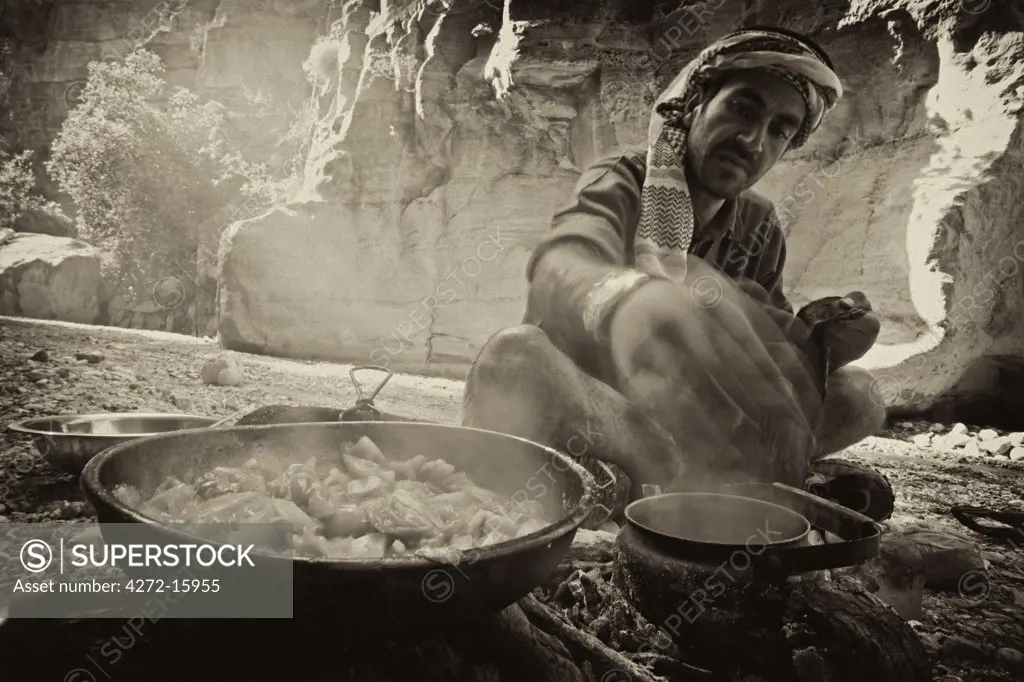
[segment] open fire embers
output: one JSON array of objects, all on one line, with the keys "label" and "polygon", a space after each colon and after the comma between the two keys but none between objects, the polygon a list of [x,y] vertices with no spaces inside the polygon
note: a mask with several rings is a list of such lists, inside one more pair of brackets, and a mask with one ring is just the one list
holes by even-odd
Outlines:
[{"label": "open fire embers", "polygon": [[[878,554],[880,528],[865,517],[786,486],[751,486],[741,496],[706,494],[661,495],[639,501],[627,508],[627,525],[617,537],[614,573],[609,566],[583,570],[569,577],[550,597],[576,625],[669,679],[852,681],[869,678],[875,681],[931,680],[928,658],[916,635],[906,622],[847,577],[822,578],[818,571],[854,565]],[[809,545],[808,536],[812,526],[833,533],[845,541],[828,545]]]},{"label": "open fire embers", "polygon": [[[755,561],[768,550],[751,542],[751,549],[737,548],[723,561],[712,563],[677,558],[669,554],[664,546],[646,537],[642,531],[626,525],[618,538],[616,579],[624,595],[650,622],[659,624],[658,636],[649,647],[663,650],[669,646],[676,647],[675,656],[693,665],[717,672],[727,680],[737,673],[744,675],[786,670],[791,667],[791,652],[774,640],[783,632],[791,584],[777,566],[757,567]],[[790,679],[766,675],[764,679]]]},{"label": "open fire embers", "polygon": [[[690,649],[690,662],[717,671],[743,660],[746,673],[792,669],[792,652],[773,640],[783,631],[791,595],[790,576],[852,565],[871,558],[878,553],[880,529],[868,518],[792,488],[778,485],[751,485],[729,489],[740,494],[688,493],[648,497],[631,504],[626,513],[628,523],[618,537],[618,564],[625,593],[641,613]],[[814,546],[807,543],[811,529],[811,518],[846,541],[839,544]]]}]

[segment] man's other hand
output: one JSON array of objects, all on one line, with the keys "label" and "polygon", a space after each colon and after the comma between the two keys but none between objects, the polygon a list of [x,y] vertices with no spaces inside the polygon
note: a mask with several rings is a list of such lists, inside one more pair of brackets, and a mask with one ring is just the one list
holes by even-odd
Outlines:
[{"label": "man's other hand", "polygon": [[841,312],[859,307],[868,311],[864,315],[851,319],[832,322],[824,332],[822,338],[823,343],[830,350],[831,366],[835,368],[842,367],[864,356],[874,344],[880,331],[880,321],[867,298],[862,292],[855,291],[848,294],[838,302],[838,307]]}]

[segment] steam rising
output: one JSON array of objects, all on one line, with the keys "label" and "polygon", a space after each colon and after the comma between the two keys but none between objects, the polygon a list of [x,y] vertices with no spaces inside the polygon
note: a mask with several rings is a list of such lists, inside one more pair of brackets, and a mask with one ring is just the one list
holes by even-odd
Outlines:
[{"label": "steam rising", "polygon": [[720,494],[677,494],[644,500],[630,510],[630,516],[635,522],[656,532],[696,542],[741,546],[752,549],[765,545],[799,538],[809,530],[809,525],[802,517],[781,507],[758,501]]}]

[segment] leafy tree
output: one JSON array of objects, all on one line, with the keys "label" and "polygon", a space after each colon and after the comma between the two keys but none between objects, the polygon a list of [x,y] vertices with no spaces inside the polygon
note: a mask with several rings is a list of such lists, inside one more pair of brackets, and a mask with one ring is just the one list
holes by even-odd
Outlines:
[{"label": "leafy tree", "polygon": [[269,204],[274,198],[265,167],[248,163],[228,145],[224,132],[225,109],[216,102],[201,103],[195,94],[182,87],[168,93],[159,56],[139,49],[120,61],[89,64],[89,77],[78,105],[69,113],[52,147],[47,169],[76,204],[79,235],[104,251],[106,273],[117,290],[143,296],[160,277],[175,274],[181,263],[191,261],[199,244],[198,227],[217,216],[240,184],[243,198]]},{"label": "leafy tree", "polygon": [[14,155],[0,149],[0,229],[13,228],[16,221],[28,210],[46,210],[53,206],[40,196],[32,193],[36,180],[32,168],[32,150]]}]

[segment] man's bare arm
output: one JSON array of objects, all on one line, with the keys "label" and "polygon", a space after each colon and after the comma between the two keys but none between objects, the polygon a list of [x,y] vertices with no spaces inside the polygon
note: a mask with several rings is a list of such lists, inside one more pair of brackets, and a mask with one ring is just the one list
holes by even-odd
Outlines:
[{"label": "man's bare arm", "polygon": [[583,317],[589,295],[597,284],[611,274],[627,271],[626,242],[639,219],[640,195],[643,179],[642,160],[629,155],[621,155],[602,160],[587,170],[578,181],[573,197],[553,218],[553,232],[538,248],[528,269],[530,284],[527,322],[541,325],[559,347],[584,351],[592,349],[597,344],[585,329]]},{"label": "man's bare arm", "polygon": [[588,296],[595,286],[610,274],[623,272],[627,269],[611,262],[595,247],[581,240],[566,240],[552,246],[537,262],[529,292],[529,305],[534,323],[542,325],[550,336],[559,338],[565,346],[582,350],[594,347],[597,343],[585,329],[583,318]]}]

